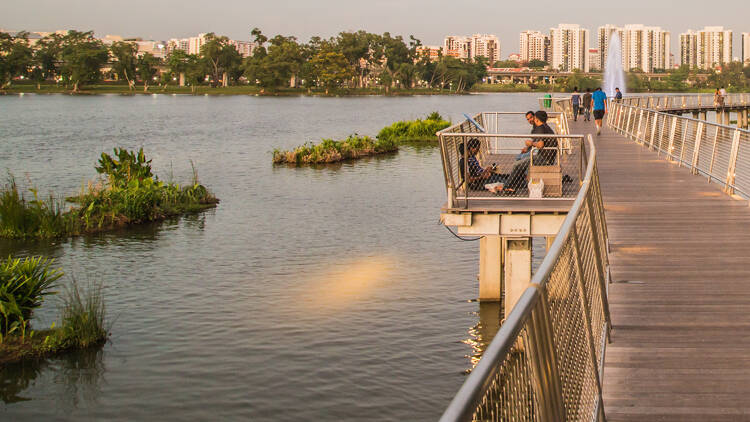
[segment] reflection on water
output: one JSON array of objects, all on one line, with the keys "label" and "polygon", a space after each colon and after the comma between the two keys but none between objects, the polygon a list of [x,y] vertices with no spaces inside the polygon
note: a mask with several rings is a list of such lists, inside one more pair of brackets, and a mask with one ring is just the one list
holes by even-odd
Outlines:
[{"label": "reflection on water", "polygon": [[100,390],[100,386],[104,381],[105,368],[102,347],[95,347],[84,350],[68,353],[53,358],[27,361],[5,367],[0,372],[0,398],[6,405],[35,399],[30,394],[23,394],[28,388],[36,383],[49,383],[54,386],[56,391],[48,397],[54,399],[59,411],[66,413],[80,406],[91,406],[96,404]]},{"label": "reflection on water", "polygon": [[472,349],[472,353],[469,357],[472,366],[466,370],[467,375],[477,365],[482,355],[496,335],[503,319],[503,309],[502,302],[476,302],[479,308],[478,315],[478,323],[469,329],[469,338],[463,341],[464,343],[470,345]]},{"label": "reflection on water", "polygon": [[340,310],[355,305],[362,300],[367,298],[376,290],[389,280],[393,273],[398,268],[398,263],[395,257],[386,255],[379,256],[365,256],[357,258],[342,258],[335,262],[330,262],[326,270],[309,276],[299,275],[306,278],[306,289],[303,303],[307,303],[310,308],[325,311]]}]

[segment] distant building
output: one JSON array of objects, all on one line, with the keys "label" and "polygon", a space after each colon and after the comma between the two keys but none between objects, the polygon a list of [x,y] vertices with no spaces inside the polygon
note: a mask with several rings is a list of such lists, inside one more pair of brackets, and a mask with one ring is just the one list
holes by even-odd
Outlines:
[{"label": "distant building", "polygon": [[416,49],[417,54],[421,59],[425,54],[430,62],[437,61],[442,53],[442,47],[438,46],[417,46]]},{"label": "distant building", "polygon": [[473,59],[477,57],[484,57],[488,59],[490,63],[498,61],[500,57],[500,44],[499,40],[495,35],[485,34],[476,34],[470,37],[453,35],[445,37],[443,51],[444,56],[455,57],[461,59]]},{"label": "distant building", "polygon": [[598,28],[597,34],[599,55],[600,70],[606,68],[606,60],[609,53],[609,46],[613,36],[619,36],[621,41],[623,28],[608,24]]},{"label": "distant building", "polygon": [[516,62],[522,62],[521,55],[517,53],[513,53],[508,56],[508,60]]},{"label": "distant building", "polygon": [[187,53],[189,50],[189,38],[178,39],[174,38],[168,41],[166,47],[166,54],[169,55],[176,50],[181,50]]},{"label": "distant building", "polygon": [[483,57],[488,59],[489,63],[493,63],[500,60],[501,55],[500,42],[497,36],[489,34],[474,34],[471,38],[470,52],[469,57],[473,59],[477,57]]},{"label": "distant building", "polygon": [[520,33],[519,42],[520,60],[526,62],[533,60],[539,60],[549,62],[550,45],[550,41],[549,37],[538,31],[527,30]]},{"label": "distant building", "polygon": [[245,58],[251,56],[255,47],[255,43],[247,41],[243,41],[229,40],[229,44],[233,45],[239,53],[241,57]]},{"label": "distant building", "polygon": [[447,36],[444,41],[443,52],[445,56],[463,59],[469,59],[471,52],[471,42],[469,37],[452,35],[453,36]]},{"label": "distant building", "polygon": [[576,24],[560,24],[558,27],[550,29],[550,38],[552,49],[551,65],[553,69],[565,72],[570,72],[576,69],[586,72],[589,72],[588,51],[589,49],[588,30],[583,28]]},{"label": "distant building", "polygon": [[741,40],[741,45],[742,63],[746,66],[750,65],[750,33],[742,33]]},{"label": "distant building", "polygon": [[697,31],[690,30],[680,35],[681,64],[708,70],[732,61],[732,30],[726,30],[721,26],[714,27],[705,27],[704,29]]},{"label": "distant building", "polygon": [[589,65],[590,71],[597,70],[602,71],[601,61],[601,57],[598,49],[589,49],[588,52]]}]

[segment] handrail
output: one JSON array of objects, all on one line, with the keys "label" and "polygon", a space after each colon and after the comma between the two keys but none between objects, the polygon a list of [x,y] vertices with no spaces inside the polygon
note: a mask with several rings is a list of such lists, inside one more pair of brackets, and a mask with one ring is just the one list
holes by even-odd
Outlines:
[{"label": "handrail", "polygon": [[596,148],[589,134],[584,145],[588,146],[585,175],[578,194],[543,262],[532,278],[530,287],[526,289],[476,366],[442,416],[441,422],[477,420],[605,420],[601,388],[601,380],[606,338],[611,326],[608,309],[605,276],[608,266],[606,224],[596,164]]},{"label": "handrail", "polygon": [[[723,184],[724,191],[729,194],[739,193],[746,198],[750,198],[750,131],[738,127],[715,123],[653,109],[653,99],[639,101],[632,97],[624,102],[611,104],[607,124],[617,132],[645,146],[681,166],[686,166],[692,173],[706,176],[709,182],[718,182]],[[665,110],[670,103],[662,101],[660,109]],[[750,101],[743,107],[750,110]],[[687,109],[693,106],[689,103],[684,103]],[[637,106],[643,102],[650,106]],[[680,109],[668,108],[673,112]]]}]

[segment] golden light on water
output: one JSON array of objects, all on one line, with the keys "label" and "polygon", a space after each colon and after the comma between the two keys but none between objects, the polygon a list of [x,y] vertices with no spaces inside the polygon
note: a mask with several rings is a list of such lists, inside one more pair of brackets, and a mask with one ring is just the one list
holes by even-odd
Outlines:
[{"label": "golden light on water", "polygon": [[307,278],[305,295],[306,299],[304,302],[317,309],[328,309],[337,310],[346,308],[353,305],[362,300],[370,298],[374,293],[388,285],[395,272],[398,262],[394,256],[385,255],[369,256],[332,262],[327,270],[312,274]]}]

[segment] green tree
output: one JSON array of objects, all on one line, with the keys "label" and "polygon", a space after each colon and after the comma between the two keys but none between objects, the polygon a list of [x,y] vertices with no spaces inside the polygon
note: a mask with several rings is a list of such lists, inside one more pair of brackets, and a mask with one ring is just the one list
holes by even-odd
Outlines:
[{"label": "green tree", "polygon": [[127,81],[130,90],[134,90],[136,81],[137,53],[137,47],[135,43],[129,42],[122,42],[118,41],[113,43],[110,48],[110,52],[115,61],[112,64],[112,69],[118,77],[120,79]]},{"label": "green tree", "polygon": [[154,78],[158,70],[157,67],[160,63],[160,60],[151,54],[147,52],[137,59],[137,67],[138,75],[144,84],[144,92],[147,92],[149,84]]},{"label": "green tree", "polygon": [[532,59],[534,60],[530,60],[527,64],[528,67],[534,69],[542,69],[550,65],[549,64],[548,62],[536,59]]},{"label": "green tree", "polygon": [[231,41],[225,36],[217,36],[213,33],[206,34],[206,40],[205,44],[201,46],[200,55],[205,62],[211,76],[213,86],[216,86],[221,79],[226,82],[225,75],[228,79],[228,73],[235,68],[240,66],[242,62],[242,58],[236,48],[228,42]]},{"label": "green tree", "polygon": [[34,66],[39,69],[41,78],[45,79],[56,78],[59,74],[59,69],[61,61],[61,55],[63,43],[63,36],[56,33],[44,37],[35,43],[34,54]]},{"label": "green tree", "polygon": [[367,70],[367,65],[363,66],[363,61],[368,62],[371,58],[371,45],[373,42],[373,35],[361,30],[356,32],[340,32],[336,40],[336,49],[345,56],[351,67],[353,75],[357,78],[356,86],[363,87],[365,74]]},{"label": "green tree", "polygon": [[503,61],[498,61],[493,64],[493,67],[498,68],[518,68],[521,66],[519,62],[512,60],[505,60]]},{"label": "green tree", "polygon": [[21,32],[14,37],[7,33],[0,32],[0,89],[10,85],[13,78],[26,75],[32,65],[33,53],[28,43],[28,34],[25,32]]},{"label": "green tree", "polygon": [[68,83],[73,85],[73,92],[78,92],[81,86],[88,83],[92,83],[101,79],[101,74],[100,69],[107,61],[109,56],[107,48],[98,40],[94,38],[92,31],[84,32],[70,31],[63,38],[63,46],[61,52],[61,58],[63,63],[61,69],[61,73],[63,77]]},{"label": "green tree", "polygon": [[325,87],[327,95],[330,88],[339,87],[346,80],[352,76],[352,71],[346,58],[342,53],[331,51],[321,51],[310,60],[313,67],[315,76],[319,83]]},{"label": "green tree", "polygon": [[245,76],[252,83],[257,83],[264,88],[274,88],[283,86],[296,85],[298,77],[302,71],[306,55],[302,48],[297,42],[295,37],[286,37],[279,35],[270,40],[269,49],[260,51],[256,49],[256,54],[246,60],[245,67]]}]

